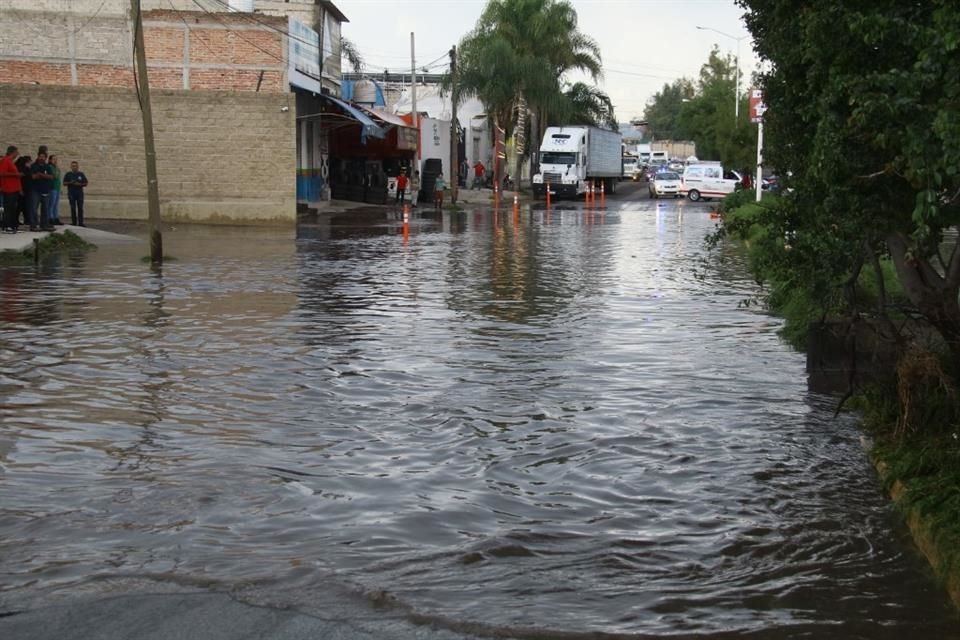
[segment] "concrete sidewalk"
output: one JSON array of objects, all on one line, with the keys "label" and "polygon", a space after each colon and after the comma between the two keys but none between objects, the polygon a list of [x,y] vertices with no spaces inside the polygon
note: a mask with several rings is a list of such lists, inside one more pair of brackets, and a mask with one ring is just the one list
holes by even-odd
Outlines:
[{"label": "concrete sidewalk", "polygon": [[83,239],[96,245],[107,242],[116,241],[131,241],[136,239],[129,236],[100,230],[88,227],[80,227],[71,225],[57,226],[55,232],[31,232],[22,227],[17,234],[0,233],[0,251],[12,250],[19,251],[33,247],[33,239],[42,239],[53,233],[60,233],[64,230],[69,230]]},{"label": "concrete sidewalk", "polygon": [[244,640],[248,639],[299,640],[470,640],[474,637],[428,626],[416,625],[399,616],[384,613],[332,610],[329,616],[309,615],[288,609],[277,609],[240,603],[223,593],[149,594],[75,600],[69,603],[18,612],[5,611],[0,619],[0,636],[5,640],[132,640]]}]

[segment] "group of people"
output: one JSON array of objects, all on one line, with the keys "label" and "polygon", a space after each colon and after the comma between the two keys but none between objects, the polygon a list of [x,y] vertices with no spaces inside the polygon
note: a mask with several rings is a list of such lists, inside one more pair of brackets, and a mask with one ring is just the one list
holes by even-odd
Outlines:
[{"label": "group of people", "polygon": [[0,206],[3,212],[0,226],[5,233],[17,233],[21,224],[29,227],[30,231],[53,231],[55,226],[64,224],[59,219],[60,194],[63,187],[67,188],[72,224],[76,226],[84,226],[84,190],[88,185],[88,179],[80,169],[77,161],[71,161],[69,172],[62,174],[56,154],[49,154],[46,145],[39,146],[35,159],[28,156],[20,156],[17,146],[7,146],[6,153],[0,161]]},{"label": "group of people", "polygon": [[[407,176],[406,170],[401,170],[397,178],[396,185],[395,204],[404,205],[408,187],[410,188],[412,204],[416,207],[416,195],[419,190],[419,172],[415,171],[412,179]],[[435,208],[443,208],[444,192],[447,186],[442,174],[435,177],[433,191]],[[486,174],[486,168],[479,159],[473,166],[474,177],[471,189],[479,189],[484,186]],[[460,168],[460,175],[463,180],[460,185],[465,187],[465,180],[470,168],[465,159]],[[512,188],[513,182],[507,174],[504,179],[504,184]]]}]

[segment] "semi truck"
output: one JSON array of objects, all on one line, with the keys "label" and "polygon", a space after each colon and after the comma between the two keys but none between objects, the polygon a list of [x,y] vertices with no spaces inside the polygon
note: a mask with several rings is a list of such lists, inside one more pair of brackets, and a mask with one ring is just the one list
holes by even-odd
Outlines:
[{"label": "semi truck", "polygon": [[545,197],[548,184],[551,193],[563,197],[577,197],[586,193],[592,183],[598,189],[603,185],[607,193],[613,193],[622,173],[622,137],[620,133],[596,127],[578,126],[547,127],[541,144],[539,169],[532,179],[534,197]]}]

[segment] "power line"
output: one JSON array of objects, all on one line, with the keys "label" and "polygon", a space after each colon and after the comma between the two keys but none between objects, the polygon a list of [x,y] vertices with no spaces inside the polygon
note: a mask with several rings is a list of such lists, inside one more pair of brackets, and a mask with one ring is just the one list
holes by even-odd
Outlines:
[{"label": "power line", "polygon": [[211,16],[223,25],[229,33],[233,34],[251,46],[271,57],[283,63],[283,57],[265,49],[245,38],[238,32],[230,29],[228,25],[218,18],[216,13],[208,11],[198,0],[192,0],[201,10]]},{"label": "power line", "polygon": [[105,6],[108,0],[102,0],[102,1],[92,16],[91,16],[86,20],[78,27],[74,29],[69,32],[70,35],[74,35],[78,33],[82,30],[86,28],[93,20],[97,18]]}]

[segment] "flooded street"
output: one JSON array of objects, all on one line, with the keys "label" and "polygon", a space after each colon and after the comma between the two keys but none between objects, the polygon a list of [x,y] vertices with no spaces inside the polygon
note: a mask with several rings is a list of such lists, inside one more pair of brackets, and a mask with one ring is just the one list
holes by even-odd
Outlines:
[{"label": "flooded street", "polygon": [[532,631],[582,633],[601,631],[642,637],[791,638],[955,638],[958,618],[911,543],[869,466],[854,415],[832,419],[835,400],[807,392],[803,356],[780,342],[777,319],[737,304],[757,291],[733,246],[708,256],[702,240],[715,227],[707,204],[647,200],[634,185],[597,212],[568,201],[549,212],[476,209],[429,219],[415,214],[408,233],[384,214],[344,216],[291,231],[181,226],[165,232],[165,248],[178,259],[155,272],[141,262],[147,242],[104,246],[86,257],[58,259],[38,267],[0,269],[0,612],[40,607],[76,597],[198,588],[229,594],[240,601],[319,614],[335,599],[342,618],[399,615],[455,631],[522,637]]}]

